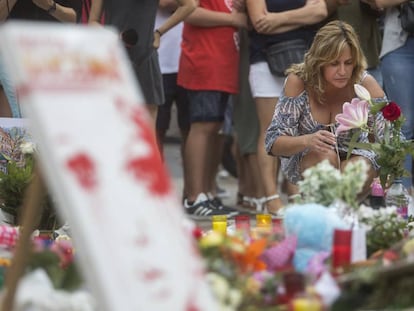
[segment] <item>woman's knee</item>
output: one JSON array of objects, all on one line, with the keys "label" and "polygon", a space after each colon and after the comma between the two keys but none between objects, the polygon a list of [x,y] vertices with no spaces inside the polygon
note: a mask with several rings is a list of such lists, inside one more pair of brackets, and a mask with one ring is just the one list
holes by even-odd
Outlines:
[{"label": "woman's knee", "polygon": [[336,153],[337,152],[331,151],[325,152],[313,151],[313,150],[309,152],[302,158],[301,165],[301,172],[305,171],[308,168],[312,167],[325,160],[328,160],[330,164],[336,168],[340,167],[339,166],[338,157]]}]

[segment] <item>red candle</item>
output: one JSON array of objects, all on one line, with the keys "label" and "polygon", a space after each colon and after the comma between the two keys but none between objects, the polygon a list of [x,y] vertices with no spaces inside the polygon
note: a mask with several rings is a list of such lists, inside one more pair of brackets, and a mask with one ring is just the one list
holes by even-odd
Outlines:
[{"label": "red candle", "polygon": [[341,266],[345,266],[350,264],[351,260],[351,250],[352,230],[345,230],[335,229],[333,238],[332,257],[332,264],[333,268],[337,268]]},{"label": "red candle", "polygon": [[249,232],[250,230],[250,216],[245,214],[240,214],[242,215],[238,215],[235,217],[235,221],[236,229],[241,231],[245,231]]}]

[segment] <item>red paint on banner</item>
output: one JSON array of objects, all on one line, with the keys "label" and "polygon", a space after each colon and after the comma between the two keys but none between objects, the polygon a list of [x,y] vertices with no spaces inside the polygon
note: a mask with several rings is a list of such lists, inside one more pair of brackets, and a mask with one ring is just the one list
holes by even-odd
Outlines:
[{"label": "red paint on banner", "polygon": [[96,188],[97,184],[96,173],[96,169],[94,161],[90,157],[90,156],[84,153],[79,153],[69,158],[66,164],[68,168],[75,176],[78,182],[81,186],[83,188],[87,191],[92,191]]},{"label": "red paint on banner", "polygon": [[148,145],[150,149],[147,155],[132,158],[127,161],[126,167],[128,171],[132,172],[136,180],[140,182],[147,181],[149,190],[156,195],[167,195],[171,187],[169,177],[164,166],[156,144],[155,137],[144,118],[143,111],[136,107],[132,107],[130,114],[130,117],[137,130],[137,134],[141,140],[144,140]]}]

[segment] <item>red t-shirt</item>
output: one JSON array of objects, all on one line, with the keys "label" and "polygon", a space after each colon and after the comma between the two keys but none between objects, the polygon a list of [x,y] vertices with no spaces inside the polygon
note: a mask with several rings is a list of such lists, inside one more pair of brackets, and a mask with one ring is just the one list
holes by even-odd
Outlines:
[{"label": "red t-shirt", "polygon": [[[239,38],[237,29],[233,27],[197,27],[184,22],[181,49],[182,47],[177,83],[184,88],[192,90],[208,90],[221,91],[231,93],[238,93]],[[231,12],[230,1],[226,0],[200,0],[200,7],[214,11],[227,12]]]}]

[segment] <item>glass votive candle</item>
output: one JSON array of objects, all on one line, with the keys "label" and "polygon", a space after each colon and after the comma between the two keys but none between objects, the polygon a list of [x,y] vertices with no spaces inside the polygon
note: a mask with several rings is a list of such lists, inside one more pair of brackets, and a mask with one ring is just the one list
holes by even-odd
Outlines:
[{"label": "glass votive candle", "polygon": [[332,254],[332,264],[333,268],[336,268],[349,265],[351,261],[351,252],[352,234],[352,230],[335,229],[333,237]]},{"label": "glass votive candle", "polygon": [[277,234],[283,235],[284,233],[283,223],[283,219],[281,218],[273,218],[272,220],[273,232]]},{"label": "glass votive candle", "polygon": [[249,232],[250,230],[250,216],[245,214],[235,215],[235,222],[236,230]]},{"label": "glass votive candle", "polygon": [[257,214],[256,217],[256,226],[259,228],[263,228],[270,229],[272,226],[272,218],[270,214]]},{"label": "glass votive candle", "polygon": [[227,232],[227,216],[225,215],[213,215],[212,218],[212,229],[213,231],[218,232],[222,234],[226,234]]},{"label": "glass votive candle", "polygon": [[289,310],[296,311],[322,311],[323,309],[321,301],[314,297],[309,295],[303,294],[295,297],[291,302],[291,306]]}]

